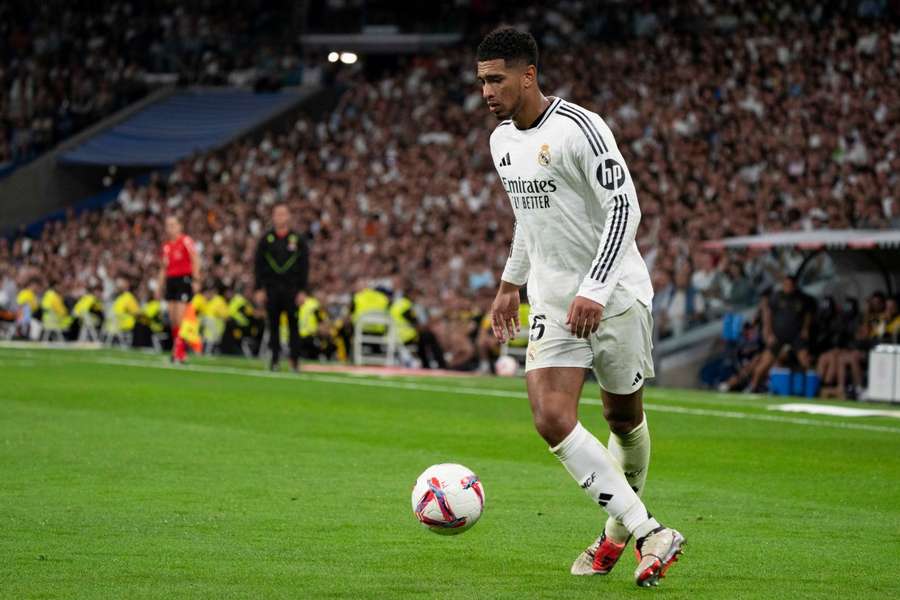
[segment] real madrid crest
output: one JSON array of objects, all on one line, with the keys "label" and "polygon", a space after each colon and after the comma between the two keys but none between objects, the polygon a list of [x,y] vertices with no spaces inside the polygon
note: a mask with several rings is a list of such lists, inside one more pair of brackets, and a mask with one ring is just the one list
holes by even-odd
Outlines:
[{"label": "real madrid crest", "polygon": [[296,235],[292,234],[291,234],[288,239],[288,250],[292,252],[296,251],[297,247],[297,242],[298,240]]},{"label": "real madrid crest", "polygon": [[551,160],[550,149],[548,144],[543,144],[539,153],[538,158],[538,162],[540,165],[545,167],[550,165]]}]

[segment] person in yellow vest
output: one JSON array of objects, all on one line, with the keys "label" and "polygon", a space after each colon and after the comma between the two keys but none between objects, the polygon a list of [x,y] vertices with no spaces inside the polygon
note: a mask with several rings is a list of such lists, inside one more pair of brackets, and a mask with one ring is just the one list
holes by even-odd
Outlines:
[{"label": "person in yellow vest", "polygon": [[301,292],[300,301],[300,306],[298,310],[298,321],[301,357],[314,360],[323,355],[329,358],[333,355],[336,349],[331,335],[332,329],[329,316],[322,306],[319,300],[310,292]]},{"label": "person in yellow vest", "polygon": [[98,329],[102,323],[104,314],[103,310],[103,306],[99,299],[99,296],[91,291],[85,290],[74,305],[72,313],[75,318],[83,324],[86,319],[92,319]]},{"label": "person in yellow vest", "polygon": [[424,319],[420,319],[416,312],[414,302],[407,296],[399,292],[390,307],[390,314],[396,326],[400,341],[405,345],[416,344],[418,357],[423,367],[428,368],[436,367],[442,369],[447,367],[443,349],[434,333],[428,326]]},{"label": "person in yellow vest", "polygon": [[222,354],[238,355],[243,354],[242,345],[245,340],[251,340],[258,345],[259,320],[255,314],[254,306],[250,302],[242,293],[244,286],[239,286],[237,291],[230,296],[227,307],[227,317],[225,323],[225,329],[221,345]]},{"label": "person in yellow vest", "polygon": [[35,279],[27,282],[20,290],[16,297],[16,318],[15,325],[17,337],[28,337],[31,324],[31,320],[39,318],[39,306],[38,297],[35,291],[37,288]]},{"label": "person in yellow vest", "polygon": [[207,298],[201,291],[197,291],[192,298],[190,302],[194,309],[198,317],[203,316],[206,311],[208,302]]},{"label": "person in yellow vest", "polygon": [[[384,291],[374,288],[365,281],[361,279],[358,285],[358,291],[353,294],[349,308],[349,318],[344,320],[344,325],[340,332],[345,348],[349,349],[353,348],[353,337],[361,317],[368,313],[387,313],[390,306],[390,298]],[[363,332],[372,335],[381,335],[385,333],[385,326],[376,324],[370,324],[363,327]]]},{"label": "person in yellow vest", "polygon": [[162,306],[160,301],[154,297],[148,297],[147,291],[142,288],[140,294],[142,300],[139,313],[136,318],[132,343],[133,347],[153,347],[153,337],[161,335],[166,328],[162,316]]},{"label": "person in yellow vest", "polygon": [[114,327],[122,332],[132,332],[135,326],[137,317],[140,313],[140,306],[136,298],[130,290],[129,282],[124,278],[120,278],[117,282],[119,293],[113,302],[112,309],[113,315],[116,321]]},{"label": "person in yellow vest", "polygon": [[62,296],[56,291],[56,286],[51,284],[45,291],[42,296],[40,306],[42,310],[42,314],[41,321],[45,329],[60,331],[64,337],[68,337],[68,331],[72,323],[72,321]]},{"label": "person in yellow vest", "polygon": [[214,287],[208,290],[208,300],[201,318],[202,326],[202,333],[205,344],[210,344],[214,347],[220,345],[225,332],[226,322],[229,315],[228,308],[228,303],[224,296],[225,290],[224,286],[221,282],[217,282]]},{"label": "person in yellow vest", "polygon": [[[352,324],[355,328],[361,316],[367,313],[384,313],[388,311],[390,306],[390,297],[383,291],[367,285],[353,295],[350,310]],[[384,333],[386,327],[373,324],[364,327],[364,332],[377,335]]]},{"label": "person in yellow vest", "polygon": [[[494,371],[494,364],[500,353],[500,343],[493,334],[489,310],[481,319],[477,341],[479,356],[479,373],[489,373]],[[518,337],[507,342],[510,347],[528,347],[528,334],[530,307],[527,301],[527,297],[524,292],[520,294],[519,317],[523,333]]]}]

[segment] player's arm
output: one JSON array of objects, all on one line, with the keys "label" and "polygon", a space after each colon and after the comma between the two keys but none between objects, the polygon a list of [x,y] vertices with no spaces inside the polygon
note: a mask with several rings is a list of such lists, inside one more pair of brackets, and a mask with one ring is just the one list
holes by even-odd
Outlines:
[{"label": "player's arm", "polygon": [[586,115],[581,127],[573,130],[570,140],[572,154],[591,192],[590,200],[599,203],[606,213],[602,235],[589,270],[585,275],[569,311],[568,322],[574,334],[584,338],[598,329],[604,308],[622,275],[622,264],[625,256],[634,243],[641,216],[635,187],[629,171],[608,128],[595,115]]},{"label": "player's arm", "polygon": [[530,262],[526,251],[523,228],[517,222],[514,227],[514,234],[509,255],[501,279],[501,283],[491,309],[491,324],[495,336],[502,343],[517,336],[521,327],[519,320],[519,288],[527,282],[530,270]]},{"label": "player's arm", "polygon": [[191,263],[192,281],[193,290],[196,294],[200,289],[200,261],[199,256],[196,250],[196,246],[190,238],[186,238],[185,243]]},{"label": "player's arm", "polygon": [[164,252],[160,262],[160,270],[158,276],[157,286],[156,293],[156,298],[161,299],[164,292],[166,277],[166,271],[168,267],[168,261]]}]

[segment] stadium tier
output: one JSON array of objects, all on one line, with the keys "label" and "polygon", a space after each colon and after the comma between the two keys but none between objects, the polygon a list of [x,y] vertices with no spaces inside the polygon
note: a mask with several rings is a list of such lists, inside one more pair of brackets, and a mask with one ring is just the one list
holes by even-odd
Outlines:
[{"label": "stadium tier", "polygon": [[179,92],[148,106],[122,122],[100,133],[61,155],[59,159],[65,165],[83,165],[137,167],[168,167],[192,155],[217,149],[229,141],[300,102],[302,95],[293,92],[259,93],[241,90],[219,90],[212,88]]}]

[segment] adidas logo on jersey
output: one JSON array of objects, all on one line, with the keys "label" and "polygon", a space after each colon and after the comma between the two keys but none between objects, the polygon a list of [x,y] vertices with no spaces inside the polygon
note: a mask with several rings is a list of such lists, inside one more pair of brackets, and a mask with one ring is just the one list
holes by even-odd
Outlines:
[{"label": "adidas logo on jersey", "polygon": [[640,372],[638,372],[633,382],[633,385],[637,385],[642,379],[643,378]]},{"label": "adidas logo on jersey", "polygon": [[507,154],[503,157],[502,157],[499,163],[499,167],[511,166],[511,162],[509,153],[505,153]]}]

